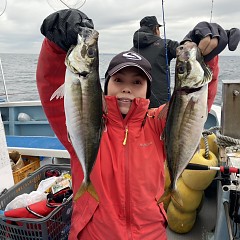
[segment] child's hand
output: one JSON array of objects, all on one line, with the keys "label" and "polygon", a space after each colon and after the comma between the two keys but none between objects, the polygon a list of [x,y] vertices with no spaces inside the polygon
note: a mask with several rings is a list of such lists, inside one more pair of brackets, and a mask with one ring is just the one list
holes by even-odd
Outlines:
[{"label": "child's hand", "polygon": [[84,13],[76,9],[65,9],[53,13],[46,18],[44,20],[41,27],[41,33],[51,41],[58,45],[61,48],[66,51],[73,45],[77,45],[77,37],[78,33],[82,31],[82,27],[94,28],[94,26],[92,20],[87,17]]},{"label": "child's hand", "polygon": [[229,30],[225,30],[219,25],[215,23],[201,22],[194,27],[194,29],[187,34],[181,43],[181,44],[187,41],[192,41],[199,45],[198,46],[201,50],[204,57],[205,61],[209,61],[217,55],[224,50],[227,45],[230,51],[234,51],[237,47],[240,40],[240,30],[237,28],[233,28]]}]

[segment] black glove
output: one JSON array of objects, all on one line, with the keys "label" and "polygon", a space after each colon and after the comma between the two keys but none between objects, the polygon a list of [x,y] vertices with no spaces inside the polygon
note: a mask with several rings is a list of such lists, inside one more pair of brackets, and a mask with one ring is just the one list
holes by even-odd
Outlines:
[{"label": "black glove", "polygon": [[237,28],[233,28],[229,30],[226,30],[228,37],[228,47],[230,51],[232,51],[236,50],[237,47],[240,40],[240,30]]},{"label": "black glove", "polygon": [[76,9],[65,9],[53,13],[46,18],[43,22],[41,28],[41,33],[47,38],[51,41],[58,45],[61,48],[66,51],[73,45],[77,45],[77,37],[78,33],[80,33],[82,29],[82,27],[94,28],[94,26],[92,20],[87,17],[84,13]]},{"label": "black glove", "polygon": [[237,47],[238,44],[240,40],[240,30],[236,28],[233,28],[229,30],[225,30],[219,25],[215,23],[201,22],[194,27],[194,29],[187,34],[181,43],[182,44],[187,41],[192,41],[196,43],[198,45],[201,40],[206,36],[210,36],[211,38],[216,37],[218,38],[218,46],[212,51],[207,55],[203,57],[205,61],[209,61],[217,55],[224,50],[227,45],[230,51],[234,51]]}]

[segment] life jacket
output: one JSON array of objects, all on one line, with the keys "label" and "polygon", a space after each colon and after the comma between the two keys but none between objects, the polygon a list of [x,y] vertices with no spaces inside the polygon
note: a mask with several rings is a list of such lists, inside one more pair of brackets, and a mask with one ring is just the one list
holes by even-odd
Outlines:
[{"label": "life jacket", "polygon": [[28,205],[29,206],[4,211],[4,215],[5,217],[14,218],[37,218],[37,219],[45,217],[50,213],[57,207],[61,205],[64,199],[68,198],[72,194],[72,190],[68,188],[66,188],[54,194],[50,193],[47,196],[47,198],[41,201]]},{"label": "life jacket", "polygon": [[47,200],[42,200],[42,201],[35,203],[23,208],[19,208],[11,210],[5,211],[4,213],[5,217],[14,218],[35,218],[40,219],[38,218],[46,217],[49,213],[53,211],[55,207],[61,205],[59,204],[49,204],[48,205]]}]

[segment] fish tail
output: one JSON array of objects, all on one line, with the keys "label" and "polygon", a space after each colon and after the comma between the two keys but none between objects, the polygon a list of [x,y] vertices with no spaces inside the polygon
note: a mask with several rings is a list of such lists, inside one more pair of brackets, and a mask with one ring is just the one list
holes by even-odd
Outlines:
[{"label": "fish tail", "polygon": [[74,197],[74,201],[77,201],[87,190],[87,183],[86,182],[82,182],[82,183],[79,189],[75,195]]},{"label": "fish tail", "polygon": [[171,193],[169,191],[165,191],[164,193],[157,202],[157,204],[159,204],[165,201],[168,201],[171,197]]},{"label": "fish tail", "polygon": [[181,207],[183,206],[183,202],[181,197],[178,191],[177,190],[173,190],[171,194],[171,198],[173,198],[177,204]]},{"label": "fish tail", "polygon": [[173,198],[180,207],[184,206],[183,205],[183,202],[181,197],[178,191],[176,190],[171,190],[173,191],[168,192],[170,191],[165,191],[164,193],[157,202],[157,204],[160,204],[162,202],[167,201],[170,199],[168,198]]},{"label": "fish tail", "polygon": [[75,195],[74,197],[74,201],[76,201],[86,192],[88,192],[95,200],[99,202],[99,198],[97,193],[92,183],[91,182],[85,183],[87,182],[82,182],[82,183],[79,189]]},{"label": "fish tail", "polygon": [[87,188],[87,192],[97,201],[99,202],[99,198],[94,186],[93,186],[92,182],[90,182]]}]

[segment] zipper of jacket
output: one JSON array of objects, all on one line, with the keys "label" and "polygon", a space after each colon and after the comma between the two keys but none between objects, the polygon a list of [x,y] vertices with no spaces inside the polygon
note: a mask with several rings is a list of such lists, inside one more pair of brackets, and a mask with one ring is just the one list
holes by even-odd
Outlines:
[{"label": "zipper of jacket", "polygon": [[125,145],[125,199],[126,221],[127,235],[129,240],[133,239],[132,238],[131,223],[131,215],[130,192],[130,183],[129,179],[130,169],[129,170],[130,165],[129,158],[129,154],[128,152],[129,150],[127,142],[128,136],[128,127],[126,124],[125,129],[125,136],[123,142],[124,147]]},{"label": "zipper of jacket", "polygon": [[125,146],[127,142],[128,132],[128,128],[126,125],[125,130],[125,136],[123,142],[124,147]]}]

